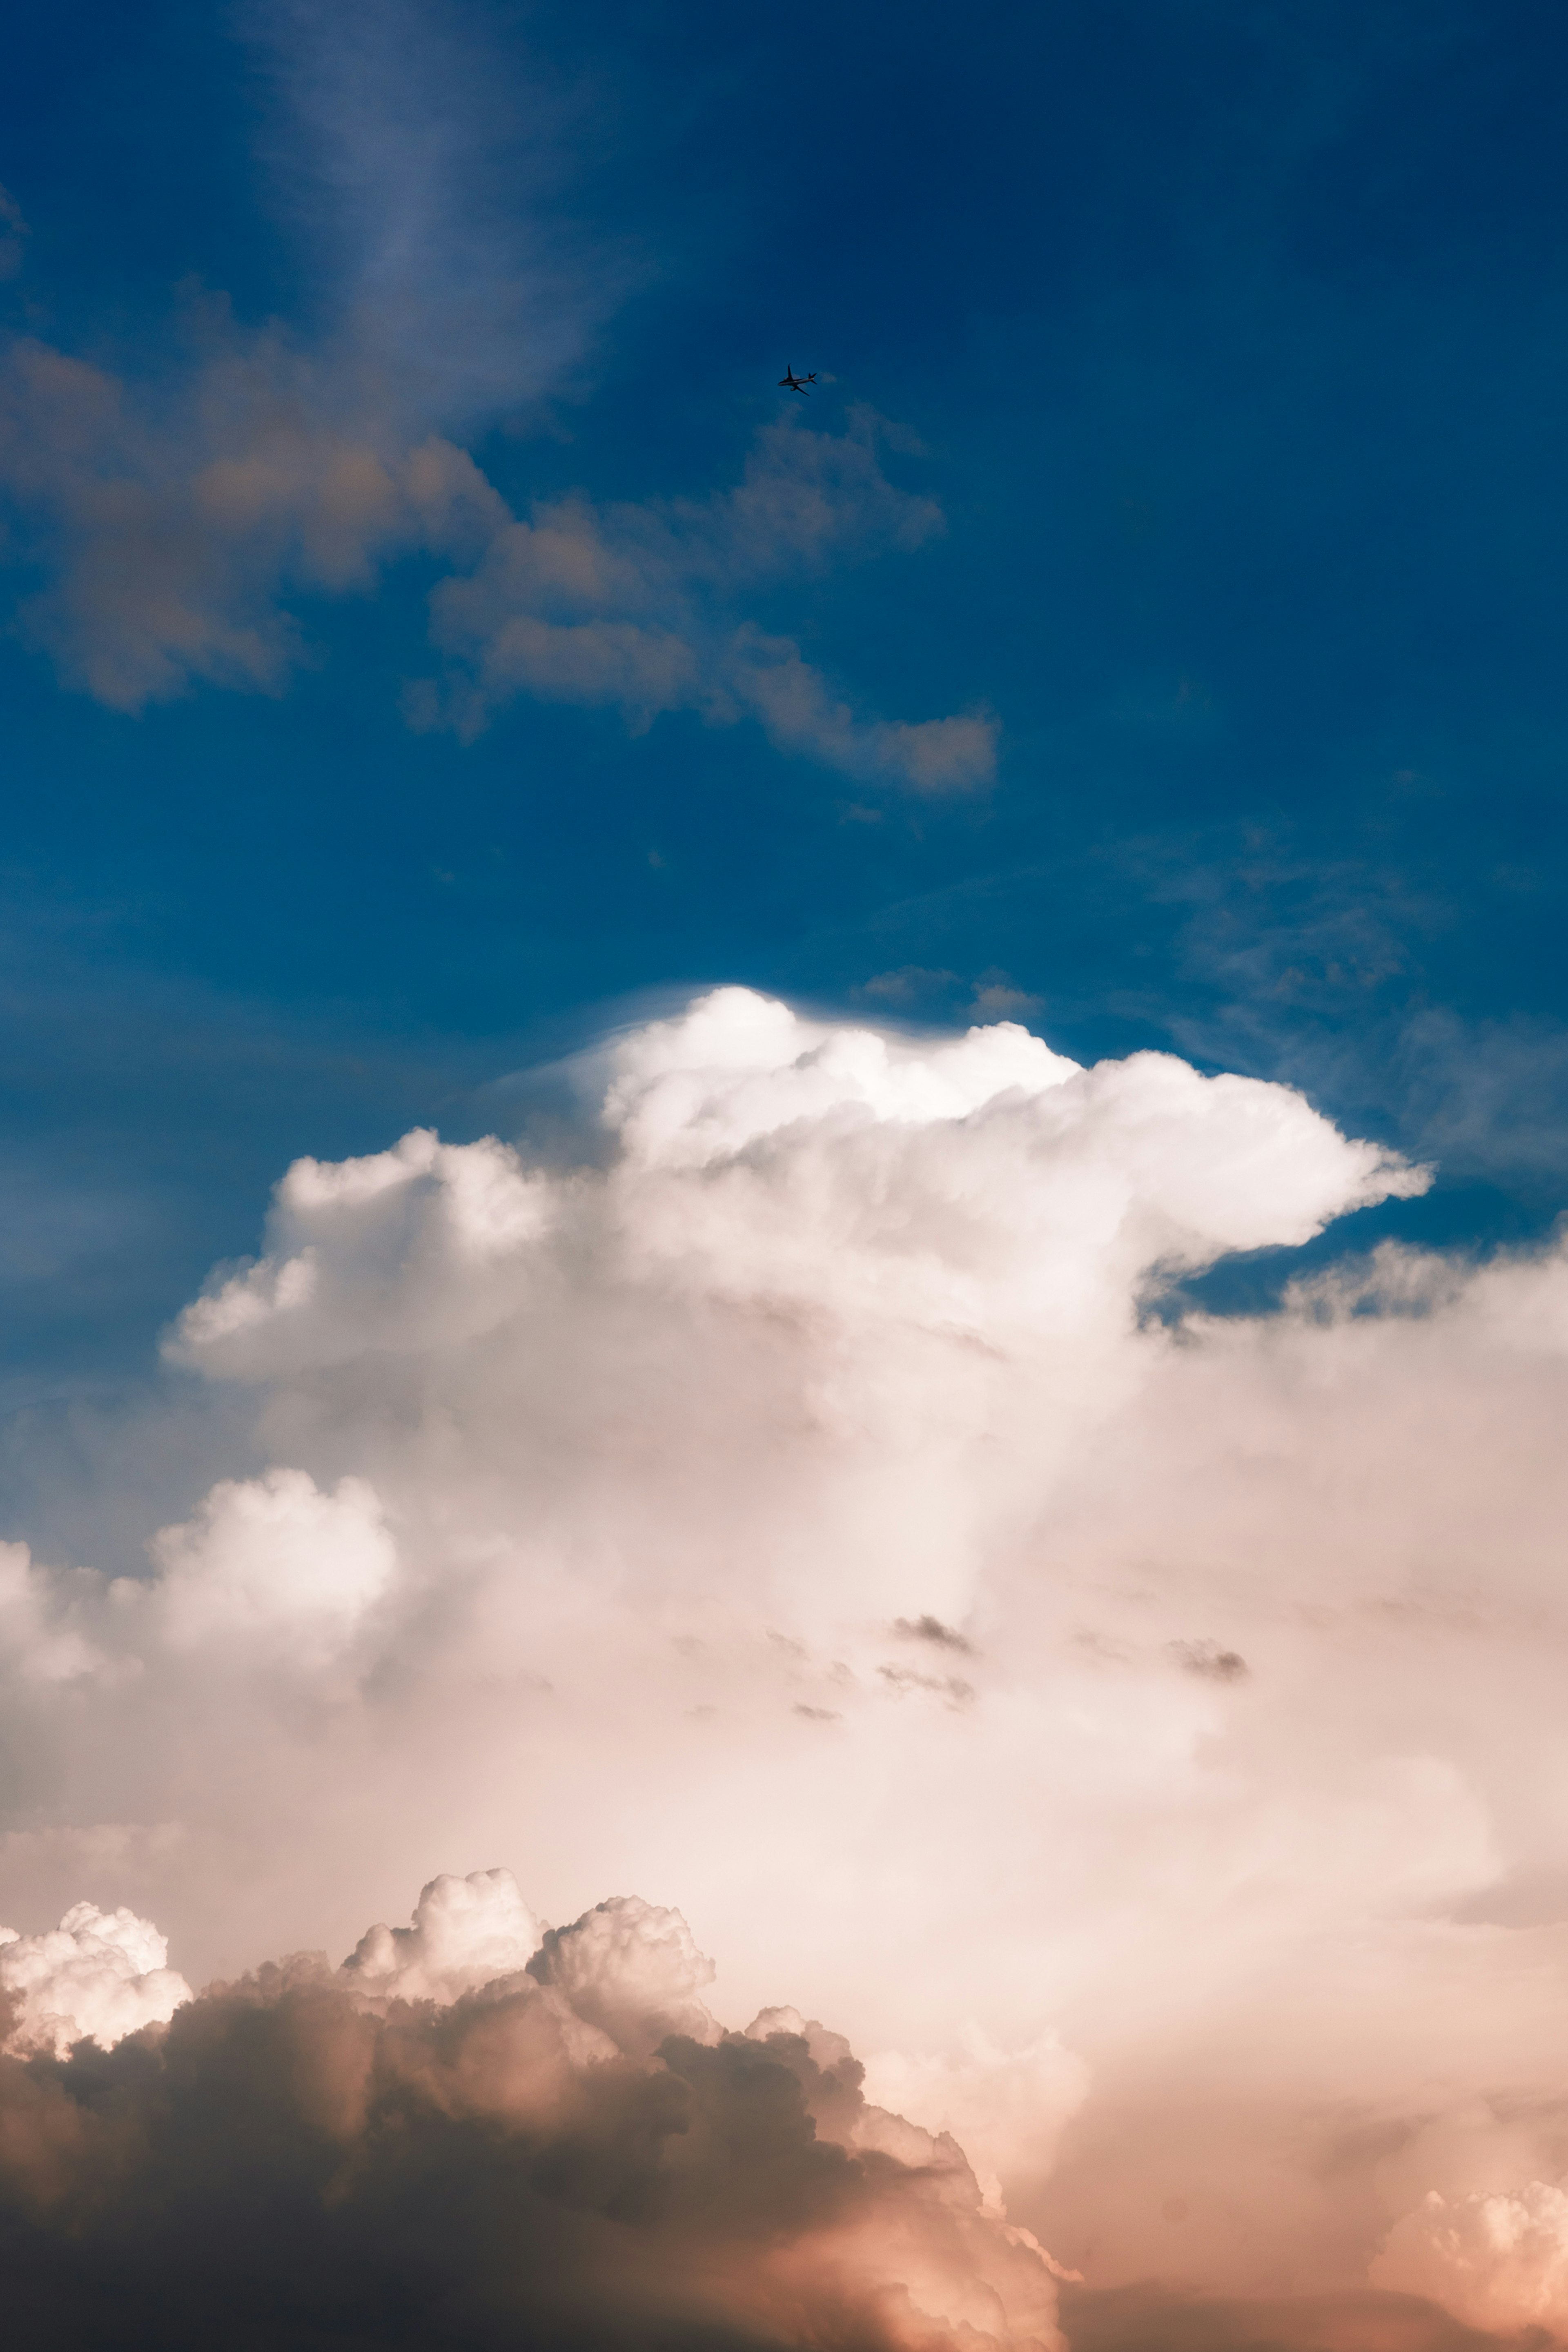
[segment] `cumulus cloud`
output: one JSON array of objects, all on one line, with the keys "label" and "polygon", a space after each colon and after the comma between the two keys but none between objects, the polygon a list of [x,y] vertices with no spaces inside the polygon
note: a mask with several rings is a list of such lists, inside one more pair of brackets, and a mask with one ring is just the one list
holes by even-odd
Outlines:
[{"label": "cumulus cloud", "polygon": [[0,2224],[6,2252],[8,2338],[19,2345],[196,2346],[243,2328],[258,2347],[353,2339],[420,2345],[713,2343],[856,2343],[920,2352],[1056,2347],[1054,2266],[1027,2233],[987,2214],[961,2149],[866,2103],[848,2043],[777,2011],[743,2034],[681,2030],[678,2003],[710,1974],[677,1915],[620,1897],[546,1940],[528,1970],[513,1967],[527,1915],[507,1873],[492,1871],[427,1886],[390,1975],[365,1956],[384,1951],[389,1930],[373,1930],[343,1969],[300,1956],[160,2011],[160,2032],[118,2019],[112,2055],[0,2056]]},{"label": "cumulus cloud", "polygon": [[[1230,1251],[1299,1244],[1359,1206],[1418,1191],[1424,1173],[1336,1129],[1291,1090],[1145,1054],[1085,1069],[1012,1023],[932,1037],[818,1018],[738,989],[610,1035],[554,1076],[577,1105],[580,1146],[410,1136],[384,1153],[288,1172],[256,1263],[226,1270],[170,1335],[184,1376],[250,1405],[256,1463],[222,1462],[134,1579],[11,1556],[0,1637],[16,1790],[5,1863],[30,1917],[58,1916],[91,1852],[99,1898],[153,1914],[204,1975],[325,1930],[344,1951],[426,1853],[516,1852],[554,1934],[482,1873],[427,1889],[414,1927],[364,1938],[339,1990],[390,2025],[398,2001],[475,1998],[464,1937],[483,1933],[482,1971],[564,2005],[582,2062],[649,2068],[666,2034],[724,2074],[736,2029],[790,1992],[751,2038],[797,2037],[825,2076],[840,2058],[804,2021],[827,2015],[867,2053],[875,2106],[966,2148],[981,2208],[1085,2274],[1072,2326],[1129,2346],[1200,2325],[1308,2343],[1336,2330],[1536,2325],[1568,2157],[1568,2059],[1559,2015],[1568,1935],[1558,1790],[1568,1261],[1559,1243],[1478,1265],[1390,1244],[1293,1286],[1278,1312],[1222,1319],[1178,1308],[1174,1284]],[[593,1900],[606,1884],[665,1889],[682,1915]]]},{"label": "cumulus cloud", "polygon": [[34,1561],[27,1545],[0,1543],[0,1654],[12,1659],[27,1680],[43,1684],[68,1682],[99,1671],[105,1660],[83,1628],[99,1597],[94,1578],[55,1575]]},{"label": "cumulus cloud", "polygon": [[541,1981],[562,1991],[578,2015],[606,2032],[617,2047],[630,2054],[643,2054],[674,2032],[708,2044],[720,2039],[719,2030],[699,1996],[714,1976],[713,1964],[700,1953],[679,1912],[649,1905],[637,1897],[602,1904],[564,1931],[548,1930],[531,1969]]},{"label": "cumulus cloud", "polygon": [[397,1556],[376,1496],[364,1481],[345,1477],[332,1495],[321,1494],[306,1473],[277,1468],[257,1480],[218,1482],[206,1497],[195,1522],[161,1530],[151,1549],[159,1571],[165,1640],[179,1649],[218,1640],[259,1646],[281,1640],[294,1664],[320,1663],[341,1649],[394,1579]]},{"label": "cumulus cloud", "polygon": [[460,1877],[445,1873],[424,1887],[410,1927],[394,1929],[381,1923],[368,1930],[343,1965],[359,1987],[389,1999],[445,2000],[525,1968],[540,1945],[542,1929],[525,1905],[513,1875],[505,1870],[494,1869]]},{"label": "cumulus cloud", "polygon": [[954,2048],[944,2053],[881,2053],[868,2062],[865,2080],[868,2095],[883,2107],[917,2119],[955,2138],[964,2148],[991,2209],[1005,2212],[1003,2178],[1047,2173],[1053,2166],[1060,2131],[1081,2105],[1089,2087],[1089,2073],[1080,2054],[1065,2049],[1056,2033],[1045,2033],[1025,2048],[1003,2049],[971,2020],[959,2032]]},{"label": "cumulus cloud", "polygon": [[183,1978],[167,1968],[168,1943],[152,1924],[123,1906],[107,1914],[87,1901],[69,1908],[56,1929],[30,1936],[0,1927],[0,2003],[10,2002],[5,2038],[14,2051],[50,2051],[58,2057],[84,2038],[106,2049],[145,2026],[166,2021],[192,1992]]}]

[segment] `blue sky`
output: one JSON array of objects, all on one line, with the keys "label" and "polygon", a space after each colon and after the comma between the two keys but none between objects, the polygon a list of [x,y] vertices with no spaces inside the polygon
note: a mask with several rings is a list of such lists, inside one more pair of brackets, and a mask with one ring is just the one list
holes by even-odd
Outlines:
[{"label": "blue sky", "polygon": [[[147,1376],[158,1332],[216,1262],[253,1250],[268,1187],[292,1156],[378,1149],[416,1120],[471,1137],[516,1115],[506,1076],[692,983],[737,979],[824,1007],[944,1025],[1008,1012],[1079,1058],[1151,1046],[1300,1085],[1339,1121],[1440,1165],[1433,1193],[1345,1222],[1333,1248],[1389,1230],[1478,1247],[1542,1230],[1560,1211],[1568,1097],[1563,897],[1563,574],[1568,518],[1568,24],[1545,2],[1099,0],[952,10],[801,2],[768,16],[711,5],[66,5],[18,23],[0,103],[0,178],[13,201],[0,472],[7,504],[4,850],[5,1376],[15,1526],[28,1532],[40,1436]],[[406,467],[433,441],[471,469],[432,524]],[[390,520],[340,512],[338,462],[381,467]],[[582,592],[545,579],[554,550],[608,576],[588,643]],[[823,377],[810,405],[774,390],[786,360]],[[176,574],[183,615],[172,637],[147,616]],[[1215,1296],[1254,1297],[1271,1268],[1240,1264]]]}]

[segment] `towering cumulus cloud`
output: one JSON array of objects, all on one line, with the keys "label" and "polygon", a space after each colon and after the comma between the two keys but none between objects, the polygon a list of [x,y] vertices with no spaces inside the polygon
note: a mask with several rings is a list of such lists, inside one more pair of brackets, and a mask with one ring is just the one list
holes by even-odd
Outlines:
[{"label": "towering cumulus cloud", "polygon": [[[1048,2276],[1024,2228],[1073,2271],[1063,2322],[1084,2348],[1181,2340],[1462,2341],[1464,2328],[1568,2327],[1568,1894],[1561,1808],[1568,1261],[1557,1246],[1479,1266],[1390,1246],[1293,1285],[1277,1311],[1219,1319],[1182,1305],[1181,1280],[1232,1252],[1300,1246],[1335,1218],[1426,1181],[1376,1146],[1346,1139],[1294,1092],[1150,1055],[1082,1069],[1008,1023],[935,1040],[816,1020],[742,990],[614,1036],[556,1074],[576,1108],[541,1144],[412,1135],[372,1158],[288,1171],[258,1259],[214,1281],[169,1339],[185,1388],[251,1412],[251,1457],[220,1452],[177,1525],[148,1529],[145,1569],[114,1578],[5,1553],[0,1604],[14,1784],[5,1910],[34,1948],[71,1904],[64,1935],[154,1916],[193,1982],[306,1943],[354,1953],[344,1970],[293,1963],[187,2005],[136,1992],[111,2053],[28,2027],[8,2142],[51,2188],[25,2254],[45,2310],[81,2215],[151,2213],[149,2247],[188,2227],[211,2119],[237,2100],[212,2276],[253,2276],[266,2212],[295,2213],[314,2276],[369,2281],[372,2240],[397,2246],[374,2291],[470,2331],[733,2329],[779,2341],[1046,2340]],[[445,1858],[477,1875],[436,1883],[409,1928],[360,1932]],[[485,1864],[511,1860],[542,1918]]]}]

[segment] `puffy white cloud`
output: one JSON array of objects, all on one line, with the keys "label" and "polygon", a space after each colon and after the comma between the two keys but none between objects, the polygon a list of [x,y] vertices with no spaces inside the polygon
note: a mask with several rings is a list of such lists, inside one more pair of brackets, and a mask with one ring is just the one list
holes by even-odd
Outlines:
[{"label": "puffy white cloud", "polygon": [[465,1147],[444,1146],[428,1130],[416,1130],[391,1150],[330,1167],[308,1159],[295,1164],[278,1190],[267,1258],[193,1306],[181,1321],[176,1350],[185,1361],[252,1370],[279,1345],[287,1360],[317,1362],[357,1355],[365,1347],[426,1346],[436,1329],[450,1343],[472,1339],[516,1308],[535,1244],[545,1238],[559,1212],[555,1189],[493,1139]]},{"label": "puffy white cloud", "polygon": [[62,1576],[33,1562],[29,1546],[0,1543],[0,1667],[19,1674],[25,1681],[46,1684],[68,1682],[99,1672],[107,1662],[83,1628],[82,1619],[90,1615],[98,1587],[93,1578]]},{"label": "puffy white cloud", "polygon": [[381,1923],[368,1930],[344,1965],[359,1987],[389,1999],[451,2000],[462,1992],[522,1970],[538,1948],[543,1929],[528,1910],[512,1873],[492,1868],[460,1877],[444,1873],[423,1888],[410,1927],[393,1929]]},{"label": "puffy white cloud", "polygon": [[89,2038],[106,2050],[146,2025],[165,2022],[192,1992],[183,1978],[167,1968],[168,1942],[152,1923],[122,1906],[106,1914],[87,1901],[69,1908],[56,1929],[30,1937],[0,1927],[0,2004],[8,1999],[11,2009],[3,2041],[10,2050],[65,2052],[76,2042]]},{"label": "puffy white cloud", "polygon": [[510,1316],[536,1310],[538,1288],[586,1250],[585,1288],[693,1284],[723,1297],[796,1296],[831,1313],[910,1320],[935,1336],[1006,1323],[1038,1339],[1075,1328],[1089,1340],[1121,1337],[1142,1280],[1159,1270],[1196,1269],[1228,1250],[1308,1240],[1332,1216],[1427,1181],[1374,1146],[1348,1142],[1288,1088],[1232,1076],[1206,1078],[1173,1057],[1148,1053],[1085,1072],[1011,1023],[931,1045],[814,1022],[746,990],[726,989],[619,1042],[590,1065],[616,1155],[604,1179],[549,1177],[493,1140],[453,1148],[416,1133],[392,1151],[329,1171],[305,1160],[280,1185],[267,1256],[186,1313],[175,1341],[180,1360],[240,1379],[331,1364],[368,1349],[464,1344]]},{"label": "puffy white cloud", "polygon": [[[892,1615],[961,1616],[973,1602],[979,1555],[1126,1378],[1142,1286],[1234,1248],[1306,1239],[1331,1214],[1422,1181],[1371,1146],[1348,1143],[1288,1089],[1198,1073],[1158,1055],[1084,1072],[1011,1024],[926,1044],[814,1022],[742,990],[726,990],[618,1042],[584,1069],[611,1150],[604,1172],[548,1173],[495,1141],[449,1148],[425,1135],[333,1171],[302,1162],[281,1185],[265,1258],[189,1310],[174,1343],[181,1360],[226,1378],[276,1382],[267,1442],[284,1459],[311,1446],[310,1427],[361,1428],[353,1460],[408,1529],[413,1552],[502,1550],[517,1564],[492,1602],[509,1614],[564,1576],[584,1603],[613,1585],[683,1606],[768,1611],[792,1636],[866,1645]],[[752,1559],[741,1593],[727,1567],[739,1509]],[[710,1510],[684,1491],[694,1474],[713,1478]]]},{"label": "puffy white cloud", "polygon": [[[361,1161],[300,1164],[280,1185],[261,1257],[195,1304],[170,1343],[184,1368],[252,1392],[261,1476],[222,1478],[137,1581],[26,1568],[18,1658],[66,1625],[100,1664],[68,1679],[15,1676],[30,1777],[6,1864],[40,1911],[76,1891],[66,1824],[179,1824],[177,1837],[126,1841],[108,1890],[169,1920],[205,1968],[327,1929],[342,1951],[427,1852],[516,1853],[558,1933],[501,1909],[475,1969],[526,1973],[596,2064],[647,2063],[647,2038],[679,2027],[697,2047],[788,1989],[801,2011],[758,2020],[829,2073],[847,2062],[805,2018],[831,2016],[877,2056],[844,2149],[898,2157],[901,2132],[955,2133],[1009,2212],[1100,2286],[1149,2274],[1270,2294],[1358,2286],[1401,2217],[1563,2178],[1568,2063],[1559,2012],[1568,1897],[1559,1862],[1568,1259],[1557,1245],[1479,1266],[1391,1247],[1291,1288],[1278,1312],[1224,1319],[1177,1309],[1172,1282],[1230,1250],[1299,1244],[1331,1218],[1423,1181],[1376,1146],[1345,1139],[1294,1092],[1143,1055],[1086,1070],[1006,1022],[938,1039],[813,1018],[745,991],[720,991],[575,1061],[583,1149],[416,1136]],[[447,1997],[495,1899],[461,1877],[365,1948],[359,1999]],[[1517,2134],[1506,2156],[1458,2166],[1441,2132],[1479,2101]],[[679,1921],[627,1901],[584,1910],[605,1884],[666,1889],[726,1968],[710,1985]],[[195,1591],[208,1612],[199,1642],[179,1631]]]},{"label": "puffy white cloud", "polygon": [[386,1591],[395,1572],[396,1554],[376,1496],[365,1481],[345,1476],[332,1494],[322,1494],[304,1472],[278,1468],[255,1480],[218,1482],[205,1499],[195,1521],[161,1529],[151,1549],[159,1570],[164,1638],[177,1650],[217,1641],[262,1650],[281,1642],[295,1664],[307,1666],[331,1658],[352,1638],[364,1615]]},{"label": "puffy white cloud", "polygon": [[714,1965],[698,1951],[687,1923],[678,1911],[650,1905],[639,1898],[624,1896],[602,1904],[566,1929],[547,1931],[534,1969],[541,1981],[562,1991],[578,2015],[607,2034],[616,2046],[632,2056],[646,2054],[672,2033],[706,2042],[717,2041],[720,2030],[698,1995],[714,1979]]}]

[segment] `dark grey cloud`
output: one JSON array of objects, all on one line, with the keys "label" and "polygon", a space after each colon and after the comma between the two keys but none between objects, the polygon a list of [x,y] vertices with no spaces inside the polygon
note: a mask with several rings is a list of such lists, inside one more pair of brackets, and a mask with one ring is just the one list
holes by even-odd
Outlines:
[{"label": "dark grey cloud", "polygon": [[894,1632],[905,1637],[931,1643],[966,1654],[973,1654],[973,1644],[959,1632],[930,1613],[925,1613],[914,1619],[900,1618],[894,1622]]},{"label": "dark grey cloud", "polygon": [[1200,1677],[1219,1682],[1232,1682],[1245,1678],[1249,1671],[1246,1659],[1238,1653],[1214,1640],[1178,1640],[1168,1645],[1169,1654],[1183,1670]]},{"label": "dark grey cloud", "polygon": [[988,2216],[959,2149],[867,2106],[847,2043],[774,2012],[746,2034],[721,2033],[689,2002],[696,2032],[646,2044],[671,2012],[645,1991],[650,1956],[685,1933],[674,1916],[625,1902],[549,1936],[532,1965],[451,2003],[379,1998],[317,1956],[298,1956],[208,1992],[107,2053],[83,2041],[65,2059],[0,2057],[0,2249],[11,2347],[266,2352],[317,2347],[734,2347],[1050,2344],[1051,2280],[1041,2259]]}]

